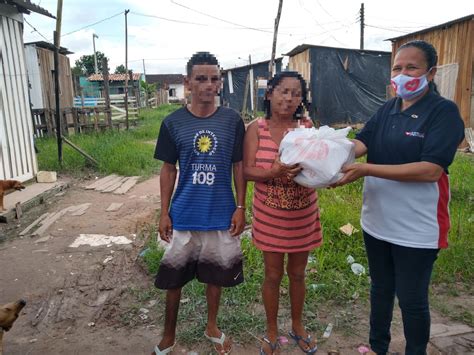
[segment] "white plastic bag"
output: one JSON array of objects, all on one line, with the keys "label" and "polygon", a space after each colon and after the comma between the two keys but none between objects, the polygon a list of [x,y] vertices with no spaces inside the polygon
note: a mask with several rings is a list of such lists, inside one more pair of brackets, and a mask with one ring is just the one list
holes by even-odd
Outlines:
[{"label": "white plastic bag", "polygon": [[318,129],[312,128],[298,128],[286,134],[280,144],[279,150],[281,162],[285,164],[298,164],[304,169],[293,180],[301,185],[312,188],[324,188],[336,182],[342,177],[341,168],[345,164],[354,162],[355,158],[354,145],[347,137],[352,127],[337,130],[327,126],[323,126]]}]

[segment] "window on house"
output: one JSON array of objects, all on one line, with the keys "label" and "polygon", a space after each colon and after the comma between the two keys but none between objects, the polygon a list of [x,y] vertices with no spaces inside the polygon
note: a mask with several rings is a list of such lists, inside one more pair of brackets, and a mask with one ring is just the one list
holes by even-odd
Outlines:
[{"label": "window on house", "polygon": [[176,95],[176,89],[174,88],[170,88],[169,91],[169,96],[171,97],[175,97]]}]

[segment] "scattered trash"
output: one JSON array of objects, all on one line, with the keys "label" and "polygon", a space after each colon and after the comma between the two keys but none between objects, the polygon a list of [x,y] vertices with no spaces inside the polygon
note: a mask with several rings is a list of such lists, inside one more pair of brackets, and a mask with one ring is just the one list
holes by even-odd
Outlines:
[{"label": "scattered trash", "polygon": [[308,258],[308,263],[312,263],[316,262],[316,258],[314,256],[310,255]]},{"label": "scattered trash", "polygon": [[359,230],[355,228],[352,224],[348,223],[338,229],[344,234],[348,236],[352,236],[355,233],[359,231]]},{"label": "scattered trash", "polygon": [[145,314],[140,314],[139,317],[141,319],[144,321],[148,319],[148,316]]},{"label": "scattered trash", "polygon": [[139,257],[144,257],[150,250],[150,248],[148,247],[144,249],[139,253]]},{"label": "scattered trash", "polygon": [[152,307],[156,305],[157,301],[155,300],[150,300],[147,305],[148,307]]},{"label": "scattered trash", "polygon": [[352,264],[356,261],[355,260],[351,255],[348,255],[346,259],[346,260],[348,264]]},{"label": "scattered trash", "polygon": [[29,342],[29,343],[33,343],[37,342],[37,340],[35,337],[33,340],[32,338]]},{"label": "scattered trash", "polygon": [[362,275],[365,274],[365,269],[362,265],[357,263],[353,263],[352,265],[351,263],[351,268],[354,274],[358,275]]},{"label": "scattered trash", "polygon": [[180,303],[184,303],[182,304],[187,303],[190,301],[190,298],[183,298],[185,299],[181,299],[180,302]]},{"label": "scattered trash", "polygon": [[50,239],[51,239],[51,236],[47,236],[40,238],[35,241],[35,244],[44,243]]},{"label": "scattered trash", "polygon": [[288,344],[289,342],[288,338],[284,336],[279,336],[278,339],[279,343],[283,345]]},{"label": "scattered trash", "polygon": [[360,354],[365,354],[369,352],[370,352],[370,350],[367,346],[363,345],[360,345],[357,349]]},{"label": "scattered trash", "polygon": [[145,308],[140,308],[139,311],[140,313],[145,314],[149,313],[149,310]]},{"label": "scattered trash", "polygon": [[200,353],[193,351],[191,351],[186,354],[188,355],[197,355]]},{"label": "scattered trash", "polygon": [[325,338],[329,338],[332,332],[333,326],[333,324],[332,323],[328,323],[328,324],[324,332],[322,337]]},{"label": "scattered trash", "polygon": [[107,264],[109,261],[113,260],[113,256],[108,256],[108,258],[107,256],[105,260],[104,258],[103,264]]},{"label": "scattered trash", "polygon": [[356,290],[356,292],[354,292],[352,296],[351,296],[353,300],[357,300],[359,298],[359,294]]},{"label": "scattered trash", "polygon": [[93,322],[89,322],[88,325],[90,327],[94,327],[95,325],[95,323]]},{"label": "scattered trash", "polygon": [[75,240],[69,247],[76,248],[82,245],[87,245],[95,247],[96,246],[102,246],[107,245],[108,247],[114,244],[129,244],[133,242],[124,236],[110,236],[98,234],[80,234]]},{"label": "scattered trash", "polygon": [[326,287],[326,284],[311,284],[310,287],[312,290],[316,290]]}]

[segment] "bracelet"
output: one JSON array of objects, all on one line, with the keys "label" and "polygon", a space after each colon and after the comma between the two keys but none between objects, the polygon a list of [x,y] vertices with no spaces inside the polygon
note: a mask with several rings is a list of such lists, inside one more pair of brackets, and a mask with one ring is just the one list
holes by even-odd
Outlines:
[{"label": "bracelet", "polygon": [[245,210],[246,208],[246,207],[241,205],[237,205],[236,207],[237,209],[241,209]]}]

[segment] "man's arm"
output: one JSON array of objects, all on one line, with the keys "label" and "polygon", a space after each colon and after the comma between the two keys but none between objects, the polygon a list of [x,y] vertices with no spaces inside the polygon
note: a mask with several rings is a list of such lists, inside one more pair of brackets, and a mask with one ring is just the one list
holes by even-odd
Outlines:
[{"label": "man's arm", "polygon": [[231,221],[231,227],[230,232],[232,236],[237,236],[241,234],[245,226],[245,201],[246,197],[247,183],[244,178],[243,169],[243,162],[241,161],[233,164],[233,169],[234,185],[236,193],[237,206],[238,206],[233,214]]},{"label": "man's arm", "polygon": [[170,242],[170,238],[172,233],[172,223],[171,219],[169,215],[169,209],[174,188],[177,174],[177,170],[175,165],[170,163],[164,162],[160,174],[160,187],[161,209],[161,214],[159,224],[159,230],[160,238],[166,242]]}]

